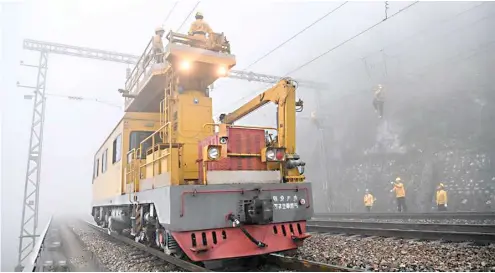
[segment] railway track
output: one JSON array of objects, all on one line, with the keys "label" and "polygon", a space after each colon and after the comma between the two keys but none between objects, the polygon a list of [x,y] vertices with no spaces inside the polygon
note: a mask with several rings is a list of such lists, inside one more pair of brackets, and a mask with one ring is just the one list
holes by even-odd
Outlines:
[{"label": "railway track", "polygon": [[[243,267],[234,268],[230,267],[224,269],[228,271],[261,271],[274,271],[291,271],[314,272],[359,272],[363,270],[354,269],[305,260],[289,257],[278,254],[271,254],[262,257],[257,265],[249,268]],[[213,271],[193,263],[168,255],[163,252],[153,248],[148,247],[122,235],[117,234],[87,221],[82,220],[83,223],[88,226],[97,231],[107,235],[118,241],[136,248],[145,253],[156,257],[180,268],[186,271],[195,272],[213,272]]]},{"label": "railway track", "polygon": [[419,213],[376,213],[372,212],[370,213],[315,213],[313,218],[336,219],[418,219],[441,220],[461,219],[462,220],[495,220],[495,212],[441,212]]},{"label": "railway track", "polygon": [[464,242],[495,243],[495,225],[473,225],[451,224],[434,224],[412,223],[369,222],[353,221],[331,220],[315,219],[308,222],[307,227],[309,231],[321,233],[340,233],[370,236],[391,237],[410,239],[441,240],[455,242]]},{"label": "railway track", "polygon": [[161,251],[146,246],[124,236],[111,232],[107,229],[98,226],[92,223],[85,221],[83,221],[85,224],[93,229],[109,236],[125,244],[129,245],[138,249],[146,253],[156,257],[169,263],[174,265],[187,271],[194,272],[212,272],[212,271],[203,267],[197,265],[193,263],[168,255]]}]

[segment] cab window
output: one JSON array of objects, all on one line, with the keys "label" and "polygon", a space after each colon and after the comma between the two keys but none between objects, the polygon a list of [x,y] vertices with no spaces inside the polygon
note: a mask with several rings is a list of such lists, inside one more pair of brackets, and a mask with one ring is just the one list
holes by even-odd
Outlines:
[{"label": "cab window", "polygon": [[122,140],[122,136],[120,133],[115,139],[113,142],[113,147],[112,152],[113,150],[112,157],[112,164],[116,164],[115,163],[120,161],[121,157],[121,153],[122,143],[121,145]]},{"label": "cab window", "polygon": [[102,157],[102,167],[101,172],[102,174],[106,172],[107,168],[108,154],[108,149],[106,149],[103,154]]},{"label": "cab window", "polygon": [[98,159],[96,159],[95,163],[94,174],[94,178],[98,177],[99,173],[99,166],[100,160]]}]

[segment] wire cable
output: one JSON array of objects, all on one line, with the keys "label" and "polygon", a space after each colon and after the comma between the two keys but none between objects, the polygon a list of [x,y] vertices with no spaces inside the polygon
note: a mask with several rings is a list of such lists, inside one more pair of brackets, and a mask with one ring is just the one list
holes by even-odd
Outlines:
[{"label": "wire cable", "polygon": [[[407,41],[413,37],[417,36],[418,35],[432,30],[433,28],[429,25],[424,28],[404,38],[388,44],[385,46],[380,50],[378,50],[371,52],[364,56],[359,58],[360,59],[365,59],[379,51],[384,50],[390,47],[390,46],[400,44]],[[446,19],[435,22],[435,24],[439,23],[440,24],[435,26],[443,25],[443,24],[459,17],[460,16],[465,14],[487,3],[488,2],[482,2],[482,3],[471,7],[458,13],[451,17],[446,18]],[[358,59],[354,60],[355,61]]]},{"label": "wire cable", "polygon": [[180,30],[186,22],[197,7],[200,3],[202,1],[198,1],[196,4],[187,16],[179,27],[176,32],[179,32]]},{"label": "wire cable", "polygon": [[[387,18],[382,20],[375,24],[362,31],[334,47],[330,49],[316,57],[285,74],[283,77],[285,77],[303,68],[329,53],[344,45],[350,41],[371,30],[377,26],[401,13],[419,2],[420,1],[417,1],[401,9]],[[258,91],[258,89],[257,89],[247,93],[249,94],[247,95],[242,97],[238,100],[233,103],[234,104],[235,104],[241,101],[250,96],[254,93]]]},{"label": "wire cable", "polygon": [[111,102],[104,101],[97,98],[86,97],[76,96],[72,96],[59,94],[51,93],[46,93],[45,95],[47,96],[63,98],[76,101],[92,101],[104,104],[121,109],[122,109],[122,107]]},{"label": "wire cable", "polygon": [[177,2],[175,2],[173,6],[167,15],[163,23],[164,26],[166,22],[167,22],[171,15],[174,10],[179,2],[178,0]]},{"label": "wire cable", "polygon": [[283,76],[287,76],[303,68],[312,63],[320,58],[337,49],[365,33],[371,30],[377,26],[385,22],[416,4],[420,2],[418,1],[417,1],[401,9],[397,12],[393,14],[386,19],[384,19],[355,35],[334,47],[321,54],[307,62],[292,70]]},{"label": "wire cable", "polygon": [[[304,32],[318,23],[327,17],[332,14],[343,6],[349,2],[347,1],[342,4],[328,12],[324,15],[315,21],[298,32],[291,37],[280,44],[265,54],[243,69],[240,71],[245,71],[251,67],[267,57],[277,50],[284,46],[284,45],[288,43]],[[215,87],[218,88],[218,86]]]},{"label": "wire cable", "polygon": [[282,47],[286,44],[294,39],[301,34],[321,21],[338,10],[346,4],[349,2],[347,1],[335,8],[318,19],[298,32],[294,35],[277,46],[265,54],[249,65],[245,68],[242,70],[244,71],[248,69],[254,65],[270,55],[274,52]]},{"label": "wire cable", "polygon": [[[459,61],[463,61],[468,60],[478,55],[479,53],[487,51],[491,49],[490,46],[495,45],[495,40],[492,40],[485,43],[481,44],[473,50],[472,48],[460,51],[439,61],[432,63],[419,67],[411,68],[410,71],[421,71],[419,72],[413,72],[415,73],[407,72],[401,76],[400,80],[405,81],[411,81],[405,78],[412,77],[421,77],[425,75],[430,75],[433,68],[443,64],[444,66],[453,64]],[[366,92],[361,92],[363,89],[359,87],[354,89],[351,91],[336,97],[332,99],[332,102],[336,102],[347,97],[359,95],[363,94]],[[465,52],[470,52],[470,54],[466,54],[466,56],[462,56]]]},{"label": "wire cable", "polygon": [[[400,57],[409,55],[412,52],[408,50],[404,50],[397,52],[400,54],[391,55],[385,54],[384,50],[394,45],[400,44],[404,42],[409,41],[411,38],[434,29],[432,26],[428,26],[423,29],[410,35],[406,38],[400,40],[389,44],[385,46],[380,50],[376,50],[367,54],[366,56],[358,58],[339,66],[335,69],[328,71],[327,74],[330,74],[337,71],[346,71],[342,69],[349,66],[357,61],[361,60],[365,64],[365,68],[369,78],[371,79],[371,76],[367,68],[370,64],[367,63],[367,58],[376,53],[381,52],[385,55],[386,58],[391,58],[400,61]],[[468,24],[463,25],[450,31],[443,33],[439,35],[435,35],[434,38],[438,39],[442,37],[451,35],[459,33],[461,29],[464,29],[472,26],[473,25],[488,19],[492,18],[493,14],[489,14],[475,21]],[[456,15],[445,20],[441,20],[441,25],[456,18],[485,4],[486,2],[479,5],[472,7],[457,14]],[[400,53],[407,52],[404,54]]]}]

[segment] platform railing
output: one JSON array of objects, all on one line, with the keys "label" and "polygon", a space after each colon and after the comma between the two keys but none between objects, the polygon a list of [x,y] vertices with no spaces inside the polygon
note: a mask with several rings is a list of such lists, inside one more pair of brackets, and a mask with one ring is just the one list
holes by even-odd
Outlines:
[{"label": "platform railing", "polygon": [[131,198],[130,193],[136,191],[135,186],[136,188],[136,181],[140,181],[138,180],[137,169],[139,168],[135,167],[140,164],[137,160],[137,149],[133,148],[127,154],[127,160],[125,184],[127,188],[127,185],[131,184],[135,187],[129,193],[129,199]]},{"label": "platform railing", "polygon": [[[129,92],[129,95],[137,95],[142,86],[141,85],[146,78],[150,76],[152,71],[153,65],[157,63],[155,57],[156,55],[153,51],[152,40],[153,42],[153,36],[148,43],[133,69],[130,74],[125,84],[125,90]],[[127,107],[133,99],[132,97],[125,97],[125,106]],[[162,58],[164,53],[161,53]]]},{"label": "platform railing", "polygon": [[[171,170],[172,150],[171,122],[167,122],[149,136],[140,142],[139,147],[131,149],[128,153],[127,156],[126,185],[133,184],[134,188],[131,192],[135,192],[139,191],[139,180],[146,177],[146,167],[152,164],[153,170],[152,174],[154,177],[157,173],[155,171],[155,164],[168,156],[167,169]],[[142,155],[144,145],[150,138],[152,142],[151,148],[146,151],[152,150],[152,158],[151,162],[146,162],[147,154],[143,156]],[[163,135],[167,135],[167,143],[156,143],[156,136]],[[156,156],[156,151],[161,151],[163,146],[168,147],[168,152],[160,156]],[[140,163],[142,159],[146,161],[144,163]]]},{"label": "platform railing", "polygon": [[[157,64],[155,56],[158,56],[153,51],[153,36],[149,41],[143,52],[139,58],[136,64],[130,73],[125,85],[125,89],[131,97],[125,97],[125,106],[127,107],[133,99],[131,95],[137,95],[142,87],[141,84],[145,82],[144,80],[150,76],[152,72],[154,64]],[[170,31],[165,38],[168,39],[170,44],[182,44],[214,51],[226,53],[230,54],[230,45],[223,33],[212,33],[210,37],[206,39],[174,32]],[[163,60],[165,53],[160,53]],[[166,63],[164,59],[162,63]]]},{"label": "platform railing", "polygon": [[222,33],[210,33],[208,38],[203,38],[203,36],[193,36],[179,33],[170,31],[166,37],[170,43],[174,44],[178,44],[189,45],[189,46],[201,48],[213,51],[225,53],[230,54],[230,43],[226,39],[225,35]]},{"label": "platform railing", "polygon": [[[157,130],[149,136],[142,141],[141,141],[139,150],[142,150],[144,143],[151,138],[152,142],[151,149],[153,149],[152,156],[152,162],[146,162],[139,167],[140,173],[145,173],[147,165],[152,165],[152,176],[155,176],[155,162],[159,161],[168,156],[167,169],[170,170],[171,163],[172,157],[172,145],[171,128],[170,124],[172,123],[168,122],[163,125]],[[154,150],[156,146],[155,136],[160,134],[163,130],[167,136],[167,140],[168,152],[156,158],[156,153]],[[160,149],[157,150],[160,151]]]},{"label": "platform railing", "polygon": [[52,217],[51,216],[45,228],[38,238],[38,239],[35,244],[32,251],[29,255],[25,261],[26,261],[26,263],[22,271],[23,272],[33,272],[37,271],[37,264],[43,250],[43,246],[44,242],[52,221]]}]

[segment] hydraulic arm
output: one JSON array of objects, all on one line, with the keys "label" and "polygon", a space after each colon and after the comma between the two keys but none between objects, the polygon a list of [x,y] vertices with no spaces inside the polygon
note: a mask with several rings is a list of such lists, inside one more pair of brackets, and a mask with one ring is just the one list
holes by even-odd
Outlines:
[{"label": "hydraulic arm", "polygon": [[[277,137],[274,146],[285,149],[286,156],[286,160],[281,167],[283,173],[284,181],[289,182],[299,182],[304,180],[303,172],[305,163],[299,160],[299,156],[296,153],[296,112],[302,111],[303,103],[300,99],[296,102],[295,94],[296,86],[296,82],[289,78],[284,78],[272,87],[259,95],[236,110],[228,114],[222,114],[220,117],[220,122],[230,125],[247,115],[253,112],[268,103],[272,102],[277,105]],[[298,167],[303,167],[301,172]]]}]

